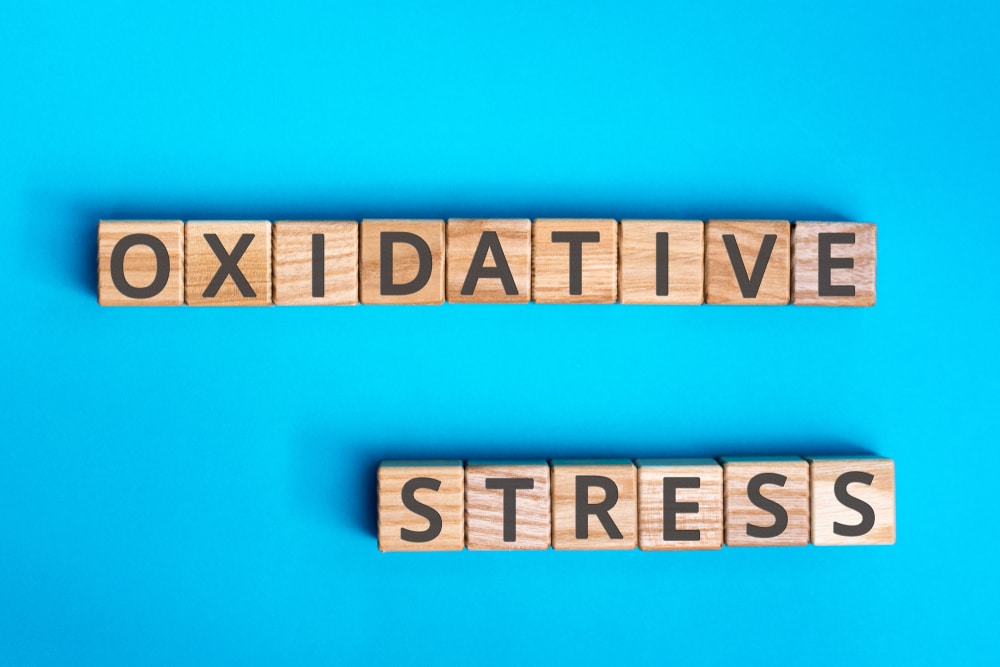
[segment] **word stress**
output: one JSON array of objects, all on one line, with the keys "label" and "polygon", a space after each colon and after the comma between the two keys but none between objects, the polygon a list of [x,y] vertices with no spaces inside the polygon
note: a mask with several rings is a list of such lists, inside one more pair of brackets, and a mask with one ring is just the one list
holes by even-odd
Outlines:
[{"label": "word stress", "polygon": [[378,543],[380,551],[529,550],[667,550],[718,549],[724,546],[885,545],[895,543],[895,463],[886,457],[735,457],[715,459],[598,459],[538,461],[383,461],[378,470]]}]

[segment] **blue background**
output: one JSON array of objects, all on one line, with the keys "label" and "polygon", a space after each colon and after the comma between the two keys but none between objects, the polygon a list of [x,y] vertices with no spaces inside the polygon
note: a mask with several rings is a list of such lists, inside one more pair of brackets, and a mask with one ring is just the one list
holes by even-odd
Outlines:
[{"label": "blue background", "polygon": [[[433,659],[434,663],[650,661],[993,662],[1000,657],[996,628],[997,312],[999,11],[996,3],[748,2],[634,3],[225,3],[25,2],[6,7],[0,26],[0,273],[4,283],[0,483],[0,664],[325,664]],[[356,218],[364,216],[761,217],[876,221],[880,229],[878,303],[873,309],[577,306],[487,306],[217,309],[97,307],[96,226],[98,218]],[[379,554],[374,535],[374,471],[380,459],[856,453],[889,455],[897,461],[898,544],[889,548],[724,549],[714,553],[527,553]]]}]

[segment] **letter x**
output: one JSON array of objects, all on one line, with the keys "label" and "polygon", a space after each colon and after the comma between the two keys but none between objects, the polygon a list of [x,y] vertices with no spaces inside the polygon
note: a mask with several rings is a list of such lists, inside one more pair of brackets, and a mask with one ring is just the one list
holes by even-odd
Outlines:
[{"label": "letter x", "polygon": [[203,298],[214,298],[227,277],[231,277],[242,297],[249,298],[257,297],[255,292],[238,266],[239,261],[248,248],[256,235],[248,233],[242,235],[230,254],[224,247],[217,234],[210,233],[203,236],[220,262],[220,266],[213,278],[204,291]]}]

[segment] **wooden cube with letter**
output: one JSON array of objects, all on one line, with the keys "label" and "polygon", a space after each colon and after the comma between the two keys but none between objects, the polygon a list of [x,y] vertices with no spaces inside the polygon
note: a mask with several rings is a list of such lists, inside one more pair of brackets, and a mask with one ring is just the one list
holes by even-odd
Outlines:
[{"label": "wooden cube with letter", "polygon": [[536,303],[615,303],[617,296],[618,222],[610,219],[537,219],[532,228],[532,293]]},{"label": "wooden cube with letter", "polygon": [[449,219],[446,226],[447,251],[446,255],[447,301],[457,303],[528,303],[531,298],[531,221],[527,219]]},{"label": "wooden cube with letter", "polygon": [[895,543],[895,467],[892,459],[871,456],[855,457],[824,457],[808,458],[811,469],[810,500],[811,504],[812,542],[817,545],[886,545]]},{"label": "wooden cube with letter", "polygon": [[101,221],[98,226],[98,302],[105,306],[151,305],[180,305],[184,303],[184,226],[180,220],[165,221]]},{"label": "wooden cube with letter", "polygon": [[726,546],[800,546],[808,544],[810,531],[809,510],[809,488],[810,474],[808,462],[799,457],[778,457],[733,457],[721,459],[724,470],[725,540]]},{"label": "wooden cube with letter", "polygon": [[445,298],[445,224],[443,220],[362,220],[360,230],[360,301],[365,304],[441,305]]},{"label": "wooden cube with letter", "polygon": [[791,278],[790,269],[790,223],[785,221],[731,220],[715,220],[707,222],[705,231],[706,299],[707,304],[782,305],[789,303]]},{"label": "wooden cube with letter", "polygon": [[274,303],[278,305],[353,305],[358,303],[358,224],[353,221],[278,221],[273,224],[273,265]]},{"label": "wooden cube with letter", "polygon": [[554,549],[613,550],[635,549],[637,542],[637,494],[636,471],[633,461],[626,459],[584,459],[580,460],[556,460],[552,462],[552,487],[553,545]]},{"label": "wooden cube with letter", "polygon": [[792,304],[799,305],[843,306],[872,306],[875,302],[876,260],[876,225],[869,223],[844,223],[796,222],[792,235]]},{"label": "wooden cube with letter", "polygon": [[674,550],[719,549],[723,543],[723,469],[715,459],[645,459],[637,461],[639,495],[638,516],[640,550]]},{"label": "wooden cube with letter", "polygon": [[704,224],[700,221],[660,220],[623,220],[620,225],[619,270],[619,302],[626,304],[681,304],[696,305],[704,302]]},{"label": "wooden cube with letter", "polygon": [[464,487],[465,473],[462,460],[429,460],[425,461],[383,461],[378,468],[378,543],[380,551],[456,551],[464,548]]},{"label": "wooden cube with letter", "polygon": [[550,467],[546,461],[468,461],[466,468],[466,545],[471,550],[543,550],[549,548],[551,540],[551,520]]},{"label": "wooden cube with letter", "polygon": [[272,302],[271,271],[271,223],[267,221],[190,221],[185,224],[185,294],[188,305],[222,305],[226,306],[267,305]]}]

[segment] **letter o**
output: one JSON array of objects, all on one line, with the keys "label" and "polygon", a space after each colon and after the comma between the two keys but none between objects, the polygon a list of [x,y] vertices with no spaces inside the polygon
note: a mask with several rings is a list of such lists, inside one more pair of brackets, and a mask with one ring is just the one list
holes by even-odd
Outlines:
[{"label": "letter o", "polygon": [[[118,241],[112,251],[110,259],[110,271],[113,284],[120,293],[127,297],[137,299],[148,299],[156,296],[164,289],[168,281],[170,272],[170,258],[167,248],[161,240],[153,235],[142,233],[126,235]],[[142,287],[136,287],[129,283],[125,276],[124,267],[124,262],[127,251],[137,245],[145,245],[153,251],[156,263],[155,276],[149,285]]]}]

